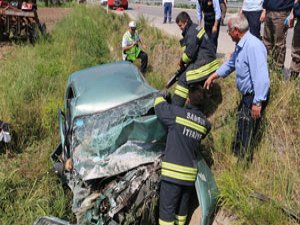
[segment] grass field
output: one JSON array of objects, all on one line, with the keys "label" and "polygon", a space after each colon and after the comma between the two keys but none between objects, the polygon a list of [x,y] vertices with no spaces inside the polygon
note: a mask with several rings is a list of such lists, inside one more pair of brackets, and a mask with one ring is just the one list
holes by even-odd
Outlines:
[{"label": "grass field", "polygon": [[[74,222],[70,207],[71,193],[63,190],[58,180],[52,172],[49,156],[59,142],[57,115],[57,108],[63,108],[63,96],[67,78],[73,72],[91,66],[121,59],[121,37],[126,29],[130,17],[112,14],[106,15],[102,8],[74,7],[72,13],[62,20],[55,28],[49,40],[38,42],[34,48],[30,45],[18,46],[2,60],[0,75],[0,119],[12,124],[14,142],[0,152],[0,225],[22,224],[32,224],[35,219],[44,215],[52,215]],[[239,98],[235,85],[234,76],[219,81],[222,93],[222,101],[218,103],[216,110],[209,118],[213,125],[212,131],[205,142],[207,151],[212,155],[213,163],[212,167],[220,190],[220,205],[239,217],[235,224],[282,225],[298,224],[279,209],[282,205],[300,212],[300,113],[299,82],[283,81],[276,72],[271,71],[271,99],[265,115],[265,131],[262,140],[256,148],[253,162],[250,166],[238,165],[230,150],[235,124],[235,113]],[[167,37],[159,30],[148,26],[145,18],[138,18],[138,28],[148,46],[150,68],[145,77],[152,86],[161,90],[169,76],[175,71],[180,52],[178,41]],[[260,192],[272,198],[274,202],[264,203],[249,196],[254,192]]]}]

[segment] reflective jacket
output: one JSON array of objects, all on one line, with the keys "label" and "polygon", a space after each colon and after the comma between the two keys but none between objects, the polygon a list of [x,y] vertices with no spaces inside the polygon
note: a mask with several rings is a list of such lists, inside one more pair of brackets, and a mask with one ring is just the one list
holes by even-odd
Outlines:
[{"label": "reflective jacket", "polygon": [[189,105],[185,108],[180,107],[170,104],[162,97],[157,97],[154,104],[157,117],[168,129],[167,141],[162,164],[162,179],[164,180],[182,185],[194,185],[198,171],[196,164],[196,157],[195,152],[199,150],[200,142],[207,134],[210,130],[210,124],[202,112],[196,106]]},{"label": "reflective jacket", "polygon": [[181,59],[184,63],[189,65],[186,72],[186,80],[188,84],[197,82],[201,81],[206,78],[219,67],[219,62],[216,57],[215,47],[213,43],[209,38],[204,29],[189,21],[186,26],[182,33],[183,38],[180,41],[181,46],[185,49],[182,55]]},{"label": "reflective jacket", "polygon": [[[141,51],[141,50],[138,45],[139,44],[137,44],[128,50],[124,51],[124,52],[126,55],[126,60],[135,61],[138,57]],[[124,34],[123,39],[126,39],[127,41],[128,46],[132,44],[134,42],[139,43],[139,37],[137,33],[136,33],[133,35],[131,35],[129,31]]]}]

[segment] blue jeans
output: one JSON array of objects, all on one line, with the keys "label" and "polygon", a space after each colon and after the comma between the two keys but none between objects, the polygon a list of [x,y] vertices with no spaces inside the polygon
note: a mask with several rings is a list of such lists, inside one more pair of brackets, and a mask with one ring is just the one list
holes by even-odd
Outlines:
[{"label": "blue jeans", "polygon": [[169,18],[169,22],[171,22],[172,18],[172,4],[171,2],[168,2],[164,3],[164,22],[165,24],[167,20],[167,16]]}]

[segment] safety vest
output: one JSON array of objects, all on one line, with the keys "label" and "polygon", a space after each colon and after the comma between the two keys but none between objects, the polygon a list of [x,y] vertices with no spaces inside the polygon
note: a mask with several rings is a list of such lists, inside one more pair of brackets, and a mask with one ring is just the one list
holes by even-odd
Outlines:
[{"label": "safety vest", "polygon": [[[126,60],[135,61],[138,57],[141,51],[141,50],[138,46],[137,44],[135,45],[131,48],[130,49],[125,51],[126,56]],[[138,40],[138,35],[136,34],[134,34],[134,38],[131,36],[129,32],[127,32],[126,35],[127,38],[131,43]]]}]

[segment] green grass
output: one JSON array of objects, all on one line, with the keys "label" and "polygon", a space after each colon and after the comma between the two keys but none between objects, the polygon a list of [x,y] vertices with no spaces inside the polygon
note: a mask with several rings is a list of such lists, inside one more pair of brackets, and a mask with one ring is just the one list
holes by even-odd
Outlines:
[{"label": "green grass", "polygon": [[[52,172],[49,156],[59,142],[57,115],[57,108],[63,108],[63,98],[66,81],[69,75],[77,70],[98,64],[121,60],[121,40],[130,19],[127,15],[121,16],[111,13],[107,15],[104,9],[93,7],[77,7],[55,27],[50,40],[38,42],[34,48],[30,46],[16,46],[13,51],[2,59],[0,75],[0,119],[12,124],[14,142],[2,151],[0,155],[0,225],[22,224],[32,224],[35,219],[44,215],[51,215],[75,222],[70,209],[70,193],[63,190],[59,182]],[[262,225],[277,224],[292,225],[297,223],[285,215],[278,207],[285,206],[300,212],[300,158],[299,154],[300,114],[299,83],[282,81],[273,71],[271,75],[272,85],[271,100],[266,112],[266,127],[262,141],[256,148],[253,163],[247,168],[236,165],[236,159],[232,154],[230,148],[235,125],[235,113],[239,98],[235,85],[234,75],[218,82],[222,91],[222,102],[214,103],[215,111],[209,118],[214,126],[206,141],[214,161],[213,168],[220,191],[220,205],[237,216],[236,224],[257,224]],[[151,85],[159,89],[163,88],[166,81],[175,72],[180,52],[178,40],[169,38],[161,31],[147,25],[147,19],[140,17],[138,21],[138,29],[148,47],[145,51],[149,54],[149,70],[146,74],[146,78]],[[276,202],[264,203],[249,196],[253,191],[260,192],[272,198]],[[134,63],[139,66],[140,62]]]}]

